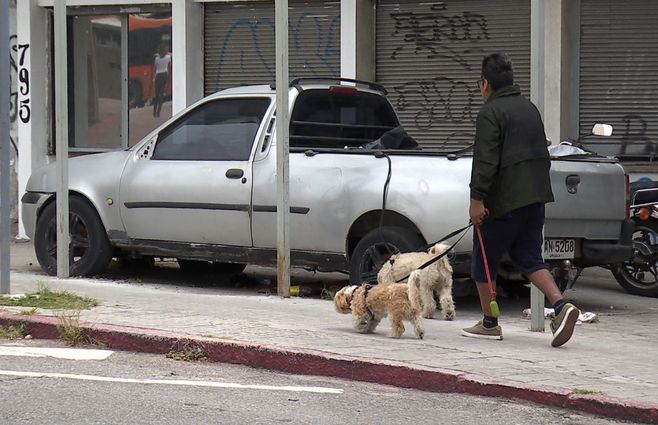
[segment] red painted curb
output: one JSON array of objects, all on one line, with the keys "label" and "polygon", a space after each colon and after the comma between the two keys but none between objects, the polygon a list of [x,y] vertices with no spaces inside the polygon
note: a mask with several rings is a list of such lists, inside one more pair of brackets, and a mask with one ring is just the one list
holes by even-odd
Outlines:
[{"label": "red painted curb", "polygon": [[[578,395],[566,389],[519,384],[479,375],[438,369],[422,369],[382,362],[365,360],[310,350],[294,350],[259,344],[182,334],[159,330],[100,324],[81,323],[93,340],[108,348],[146,353],[165,354],[176,348],[193,346],[201,348],[206,354],[208,361],[237,364],[292,373],[340,378],[435,392],[448,392],[526,400],[540,404],[577,410],[608,417],[658,424],[658,405],[620,399],[599,395]],[[0,312],[0,325],[16,325],[22,323],[28,327],[32,336],[36,338],[55,339],[59,337],[57,318],[44,316],[27,316],[6,312]]]}]

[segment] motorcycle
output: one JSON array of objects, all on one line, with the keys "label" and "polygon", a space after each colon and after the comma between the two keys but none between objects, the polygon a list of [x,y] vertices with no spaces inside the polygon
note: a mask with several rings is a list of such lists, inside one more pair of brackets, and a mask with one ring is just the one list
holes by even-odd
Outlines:
[{"label": "motorcycle", "polygon": [[635,229],[633,235],[633,256],[623,263],[611,265],[610,269],[618,283],[629,293],[649,297],[658,297],[658,182],[652,181],[638,181],[631,184],[631,202],[630,209],[631,217],[635,224]]}]

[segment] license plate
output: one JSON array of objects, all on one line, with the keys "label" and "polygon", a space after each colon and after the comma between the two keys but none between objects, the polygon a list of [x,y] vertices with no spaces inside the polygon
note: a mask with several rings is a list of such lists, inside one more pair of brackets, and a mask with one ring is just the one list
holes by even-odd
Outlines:
[{"label": "license plate", "polygon": [[544,239],[543,252],[545,260],[558,259],[573,259],[575,256],[575,246],[576,244],[574,239]]}]

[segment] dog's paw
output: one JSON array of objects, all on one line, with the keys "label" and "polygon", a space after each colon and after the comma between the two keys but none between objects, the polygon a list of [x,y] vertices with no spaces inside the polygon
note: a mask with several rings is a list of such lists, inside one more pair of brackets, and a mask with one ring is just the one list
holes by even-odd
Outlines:
[{"label": "dog's paw", "polygon": [[444,314],[444,320],[451,321],[455,319],[456,317],[456,313],[453,311],[449,311]]}]

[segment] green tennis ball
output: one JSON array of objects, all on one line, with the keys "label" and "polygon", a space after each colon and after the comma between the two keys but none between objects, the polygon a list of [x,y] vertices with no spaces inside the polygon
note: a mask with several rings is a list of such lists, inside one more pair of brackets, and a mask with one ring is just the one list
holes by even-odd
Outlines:
[{"label": "green tennis ball", "polygon": [[490,307],[492,315],[492,316],[496,318],[500,316],[500,310],[496,300],[492,300],[490,303]]}]

